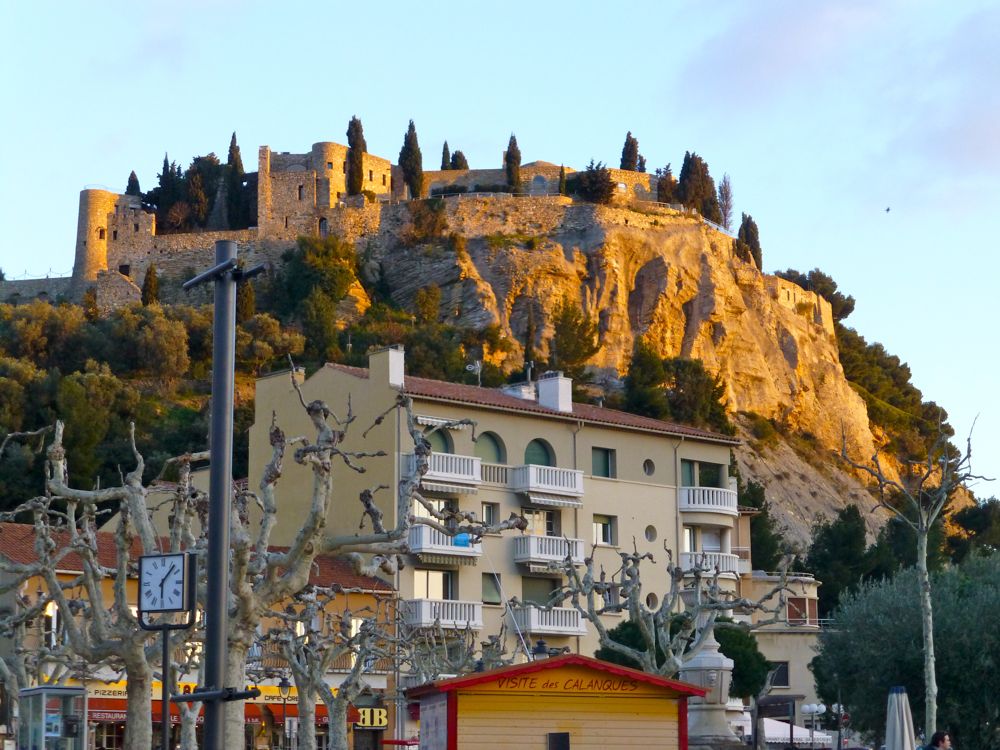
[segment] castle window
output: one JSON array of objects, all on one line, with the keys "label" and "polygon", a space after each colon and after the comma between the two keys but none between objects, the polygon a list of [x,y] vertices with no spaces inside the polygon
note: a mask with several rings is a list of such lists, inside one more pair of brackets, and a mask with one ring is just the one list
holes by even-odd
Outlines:
[{"label": "castle window", "polygon": [[99,228],[98,229],[98,238],[102,240],[106,239],[106,232],[105,228],[101,227]]},{"label": "castle window", "polygon": [[386,186],[387,180],[386,176],[384,173],[382,176],[382,185],[385,186]]},{"label": "castle window", "polygon": [[126,277],[130,276],[130,264],[123,264],[118,267],[119,273]]},{"label": "castle window", "polygon": [[346,160],[345,160],[342,165],[342,169],[344,174],[348,173],[347,172],[347,164]]},{"label": "castle window", "polygon": [[299,185],[298,188],[298,200],[303,200],[304,194],[304,185]]},{"label": "castle window", "polygon": [[319,233],[321,238],[326,238],[328,233],[328,227],[326,218],[321,218],[318,225]]},{"label": "castle window", "polygon": [[134,231],[135,232],[137,233],[139,230],[139,225],[138,223],[134,223],[133,225]]},{"label": "castle window", "polygon": [[113,240],[117,240],[118,238],[118,232],[117,230],[113,230],[112,234],[112,238]]},{"label": "castle window", "polygon": [[327,168],[328,170],[332,170],[333,168],[333,162],[327,162]]},{"label": "castle window", "polygon": [[287,216],[285,217],[284,218],[284,227],[286,230],[289,226],[289,220]]},{"label": "castle window", "polygon": [[373,170],[369,170],[369,180],[370,182],[373,181]]}]

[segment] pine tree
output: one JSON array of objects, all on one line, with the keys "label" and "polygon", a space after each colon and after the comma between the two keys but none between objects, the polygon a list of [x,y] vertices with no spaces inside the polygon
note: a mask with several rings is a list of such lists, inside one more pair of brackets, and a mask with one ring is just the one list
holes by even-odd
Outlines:
[{"label": "pine tree", "polygon": [[567,184],[566,173],[564,165],[560,165],[560,169],[558,187],[558,193],[563,196],[567,195]]},{"label": "pine tree", "polygon": [[155,265],[151,264],[147,270],[143,282],[141,292],[141,301],[143,306],[148,306],[159,302],[159,286],[158,277]]},{"label": "pine tree", "polygon": [[718,201],[720,212],[722,219],[720,223],[726,230],[731,230],[733,207],[733,196],[731,182],[728,173],[725,173],[721,181],[718,190]]},{"label": "pine tree", "polygon": [[515,135],[512,133],[510,137],[507,149],[504,158],[504,166],[507,183],[515,192],[519,190],[520,182],[521,153],[518,147]]},{"label": "pine tree", "polygon": [[240,149],[237,143],[235,131],[232,133],[227,160],[226,179],[226,201],[227,215],[229,227],[233,229],[244,228],[249,225],[249,219],[247,215],[247,202],[244,195],[244,180],[245,174]]},{"label": "pine tree", "polygon": [[139,182],[136,174],[134,170],[130,172],[125,193],[126,195],[137,196],[141,196],[141,191]]},{"label": "pine tree", "polygon": [[738,233],[738,241],[743,243],[748,247],[750,254],[758,269],[762,271],[762,252],[757,225],[750,215],[744,213]]},{"label": "pine tree", "polygon": [[347,136],[349,149],[347,159],[347,174],[346,185],[348,195],[358,195],[362,193],[364,179],[363,168],[363,154],[367,151],[367,147],[364,136],[362,122],[354,115],[350,120],[347,132]]},{"label": "pine tree", "polygon": [[451,157],[448,143],[446,140],[443,145],[441,164],[440,170],[446,171],[451,169]]},{"label": "pine tree", "polygon": [[461,150],[456,150],[452,155],[450,168],[453,170],[467,170],[470,168],[467,159]]},{"label": "pine tree", "polygon": [[585,171],[578,173],[576,190],[579,196],[587,201],[600,204],[609,204],[613,199],[616,187],[608,169],[602,163],[591,161]]},{"label": "pine tree", "polygon": [[622,151],[620,168],[624,170],[633,171],[637,171],[639,154],[638,151],[639,144],[637,139],[633,137],[629,130],[626,136]]},{"label": "pine tree", "polygon": [[662,169],[657,168],[656,172],[657,180],[656,184],[657,196],[657,202],[664,203],[674,203],[676,199],[677,182],[672,173],[671,166],[669,163]]},{"label": "pine tree", "polygon": [[409,120],[409,124],[399,156],[398,163],[402,171],[404,180],[410,191],[411,198],[420,198],[423,193],[423,184],[422,157],[413,120]]}]

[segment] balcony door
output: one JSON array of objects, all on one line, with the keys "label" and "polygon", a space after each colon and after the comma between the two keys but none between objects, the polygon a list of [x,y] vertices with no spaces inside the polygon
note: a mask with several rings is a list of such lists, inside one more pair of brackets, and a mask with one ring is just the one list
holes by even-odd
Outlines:
[{"label": "balcony door", "polygon": [[558,516],[556,511],[533,508],[522,508],[522,514],[528,524],[525,533],[536,536],[557,536],[559,532]]},{"label": "balcony door", "polygon": [[414,598],[419,599],[442,600],[451,600],[455,599],[454,571],[429,570],[425,569],[415,569],[414,574]]}]

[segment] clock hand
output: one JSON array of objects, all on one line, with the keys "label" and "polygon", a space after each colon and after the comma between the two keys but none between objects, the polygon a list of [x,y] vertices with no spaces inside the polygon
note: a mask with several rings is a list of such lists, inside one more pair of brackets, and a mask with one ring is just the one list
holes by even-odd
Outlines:
[{"label": "clock hand", "polygon": [[176,568],[176,566],[172,564],[166,573],[163,577],[160,582],[161,598],[161,603],[164,597],[164,586],[168,578],[169,578]]}]

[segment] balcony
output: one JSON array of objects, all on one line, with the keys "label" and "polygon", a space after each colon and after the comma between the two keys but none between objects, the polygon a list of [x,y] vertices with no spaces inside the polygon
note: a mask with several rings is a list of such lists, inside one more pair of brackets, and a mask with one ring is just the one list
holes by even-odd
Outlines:
[{"label": "balcony", "polygon": [[456,538],[424,524],[416,523],[409,529],[408,544],[412,553],[418,555],[440,555],[457,556],[469,558],[478,558],[482,553],[482,544],[468,544],[462,545],[456,544]]},{"label": "balcony", "polygon": [[583,496],[583,471],[529,464],[512,467],[510,471],[510,486],[513,491],[526,494],[534,504],[561,507],[581,507],[583,502],[579,499]]},{"label": "balcony", "polygon": [[697,565],[710,570],[717,567],[721,575],[739,575],[739,555],[712,551],[703,552],[682,552],[680,556],[680,564],[683,570],[688,571]]},{"label": "balcony", "polygon": [[[481,459],[477,457],[433,452],[429,457],[429,468],[422,480],[422,487],[427,490],[460,493],[475,493],[481,481]],[[416,468],[416,460],[414,454],[405,454],[405,470],[412,475]]]},{"label": "balcony", "polygon": [[464,629],[468,627],[479,629],[483,627],[482,608],[482,603],[450,600],[414,599],[405,602],[404,613],[404,621],[407,626],[421,628],[439,625],[443,628],[450,629]]},{"label": "balcony", "polygon": [[576,609],[562,608],[544,609],[530,604],[526,604],[512,609],[512,614],[518,630],[533,635],[559,635],[570,636],[586,634],[586,624]]},{"label": "balcony", "polygon": [[583,565],[584,551],[583,541],[578,539],[566,539],[562,537],[550,536],[521,535],[513,538],[515,563],[530,564],[545,564],[562,562],[570,552],[574,565]]},{"label": "balcony", "polygon": [[734,517],[738,516],[737,499],[737,493],[733,490],[711,487],[680,487],[679,492],[679,510],[683,512],[705,512],[722,514]]},{"label": "balcony", "polygon": [[737,555],[739,559],[738,566],[738,571],[740,575],[750,575],[752,571],[751,551],[749,547],[732,547],[732,553]]}]

